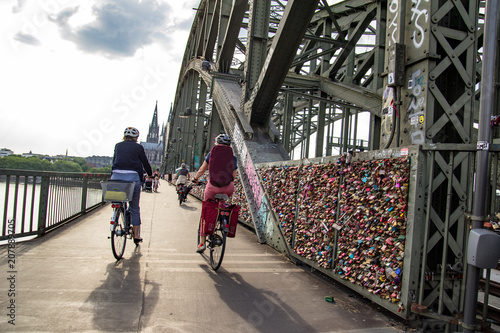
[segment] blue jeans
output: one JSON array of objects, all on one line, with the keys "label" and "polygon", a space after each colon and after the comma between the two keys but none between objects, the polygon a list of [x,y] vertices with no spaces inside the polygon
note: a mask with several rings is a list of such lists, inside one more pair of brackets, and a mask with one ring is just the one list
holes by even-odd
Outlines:
[{"label": "blue jeans", "polygon": [[127,181],[135,181],[135,186],[133,195],[133,199],[129,203],[130,210],[131,216],[131,221],[132,225],[136,226],[141,224],[140,211],[139,203],[140,199],[141,189],[141,182],[138,173],[116,173],[112,172],[111,179]]}]

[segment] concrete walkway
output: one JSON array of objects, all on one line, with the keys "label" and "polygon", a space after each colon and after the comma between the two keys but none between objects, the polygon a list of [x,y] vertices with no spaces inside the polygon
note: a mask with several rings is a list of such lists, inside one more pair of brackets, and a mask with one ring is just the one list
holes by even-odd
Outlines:
[{"label": "concrete walkway", "polygon": [[[229,239],[222,267],[216,272],[211,270],[206,257],[195,253],[197,225],[202,203],[191,197],[181,207],[176,199],[174,187],[162,182],[158,193],[141,193],[142,236],[145,240],[137,249],[132,242],[128,243],[123,260],[116,262],[111,252],[109,234],[110,206],[105,206],[38,239],[15,244],[15,261],[13,269],[9,267],[7,246],[0,247],[0,306],[2,310],[0,332],[281,332],[398,332],[404,329],[395,319],[347,290],[311,273],[307,269],[296,266],[270,247],[258,243],[254,234],[240,225],[235,239]],[[324,296],[334,296],[335,303],[326,302]]]}]

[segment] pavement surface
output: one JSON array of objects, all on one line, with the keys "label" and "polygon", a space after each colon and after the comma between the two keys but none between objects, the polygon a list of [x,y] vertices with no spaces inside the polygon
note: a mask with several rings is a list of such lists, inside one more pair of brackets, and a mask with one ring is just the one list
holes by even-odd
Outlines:
[{"label": "pavement surface", "polygon": [[[259,244],[253,232],[240,225],[235,238],[229,239],[222,267],[216,273],[210,268],[207,256],[195,253],[201,202],[192,197],[180,207],[173,187],[162,181],[158,193],[141,193],[142,236],[145,241],[138,247],[128,241],[124,259],[117,262],[112,255],[109,237],[109,221],[113,211],[108,204],[39,238],[24,243],[16,243],[9,254],[7,245],[0,248],[0,332],[278,332],[401,332],[407,330],[398,318],[327,279],[310,272],[307,267],[296,265],[267,245]],[[326,296],[333,297],[334,303],[325,302]]]}]

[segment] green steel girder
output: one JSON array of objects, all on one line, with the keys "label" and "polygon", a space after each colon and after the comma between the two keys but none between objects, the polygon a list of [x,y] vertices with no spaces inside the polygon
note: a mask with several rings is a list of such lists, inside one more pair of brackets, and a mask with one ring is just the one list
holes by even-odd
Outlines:
[{"label": "green steel girder", "polygon": [[[407,273],[412,272],[410,296],[417,302],[442,315],[452,315],[462,310],[462,280],[448,281],[447,267],[464,263],[467,223],[463,214],[470,208],[473,152],[464,148],[474,142],[474,122],[477,118],[479,89],[482,37],[479,9],[484,2],[473,0],[452,1],[348,0],[332,5],[323,0],[317,1],[234,1],[228,17],[229,2],[201,0],[184,55],[168,136],[179,139],[181,133],[175,130],[182,125],[193,126],[190,122],[181,123],[178,117],[192,100],[200,99],[200,94],[213,97],[211,117],[215,117],[212,132],[222,127],[236,138],[239,156],[251,172],[252,164],[287,158],[282,152],[272,155],[271,149],[285,149],[292,156],[306,157],[313,135],[325,130],[324,141],[318,140],[314,154],[331,152],[331,146],[344,146],[347,141],[352,148],[356,147],[357,132],[367,128],[357,123],[352,134],[345,129],[343,138],[334,137],[333,124],[341,123],[339,128],[356,123],[356,113],[368,111],[371,115],[369,143],[371,150],[387,144],[389,148],[423,145],[419,170],[425,177],[414,203],[423,217],[414,221],[413,228],[419,230],[412,242],[412,261]],[[385,113],[390,50],[395,43],[404,45],[404,85],[393,86],[397,118]],[[255,183],[246,193],[253,206],[257,233],[260,241],[265,239],[258,211],[261,207]],[[176,141],[169,152],[178,161],[189,152]],[[213,61],[215,71],[209,74],[200,69],[200,55]],[[437,280],[425,280],[426,272],[434,273]],[[196,124],[196,141],[200,140],[199,129]],[[239,37],[246,28],[248,37]],[[242,175],[247,181],[255,175]],[[208,102],[199,101],[198,108]]]},{"label": "green steel girder", "polygon": [[[270,0],[263,0],[261,1],[250,1],[248,23],[248,32],[246,54],[246,60],[244,64],[243,91],[243,100],[246,101],[255,85],[257,84],[259,75],[265,61],[269,37],[269,24]],[[250,117],[247,113],[247,118],[250,119]]]},{"label": "green steel girder", "polygon": [[350,37],[348,42],[341,51],[335,61],[328,70],[324,73],[321,74],[329,77],[333,80],[337,74],[338,70],[345,65],[344,62],[345,62],[355,46],[363,35],[375,16],[378,6],[373,5],[371,6],[367,6],[366,10],[362,16],[362,19],[359,20],[355,28]]},{"label": "green steel girder", "polygon": [[260,75],[258,80],[252,88],[252,92],[245,104],[245,113],[252,123],[263,125],[268,123],[271,115],[272,107],[286,75],[301,40],[298,36],[303,36],[307,28],[307,22],[309,22],[317,6],[318,0],[294,0],[288,1],[284,15],[277,32],[273,39],[265,64],[260,69]]},{"label": "green steel girder", "polygon": [[206,25],[207,25],[204,44],[203,55],[204,59],[211,61],[213,60],[213,55],[217,38],[219,31],[219,10],[220,8],[218,0],[208,0],[208,5],[206,8]]},{"label": "green steel girder", "polygon": [[235,50],[237,45],[241,45],[239,48],[241,52],[245,52],[246,47],[239,41],[238,37],[245,13],[248,9],[248,1],[242,0],[235,0],[229,18],[228,26],[225,34],[220,53],[217,59],[217,67],[221,73],[229,73],[231,66]]}]

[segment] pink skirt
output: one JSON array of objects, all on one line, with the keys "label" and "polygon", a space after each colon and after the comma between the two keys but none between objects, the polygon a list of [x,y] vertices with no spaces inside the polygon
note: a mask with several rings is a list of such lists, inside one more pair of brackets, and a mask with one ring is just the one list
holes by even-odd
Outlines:
[{"label": "pink skirt", "polygon": [[221,193],[226,194],[230,197],[231,197],[234,191],[234,184],[232,181],[229,185],[222,187],[217,187],[213,185],[209,182],[208,181],[204,191],[204,198],[203,200],[205,201],[209,199],[213,199],[215,194]]}]

